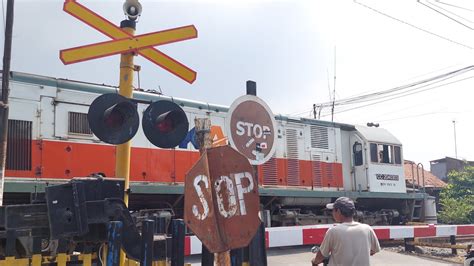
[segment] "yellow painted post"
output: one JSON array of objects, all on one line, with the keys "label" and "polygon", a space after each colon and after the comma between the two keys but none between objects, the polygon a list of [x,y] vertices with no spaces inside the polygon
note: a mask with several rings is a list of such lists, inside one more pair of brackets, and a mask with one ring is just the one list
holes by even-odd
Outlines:
[{"label": "yellow painted post", "polygon": [[101,262],[105,262],[102,264],[105,264],[107,258],[108,248],[106,244],[103,244],[103,246],[101,254],[98,254],[100,257]]},{"label": "yellow painted post", "polygon": [[[125,182],[124,187],[125,191],[124,200],[125,203],[128,207],[128,202],[129,196],[128,194],[129,186],[130,168],[131,140],[123,144],[117,145],[116,156],[116,177],[124,178]],[[133,94],[133,85],[134,65],[133,63],[134,53],[127,53],[121,55],[120,67],[120,75],[119,94],[123,96],[128,98],[132,98]],[[126,27],[122,29],[132,35],[135,33],[135,29],[131,27]]]},{"label": "yellow painted post", "polygon": [[138,262],[133,260],[127,259],[126,260],[125,266],[138,266],[141,264]]},{"label": "yellow painted post", "polygon": [[250,265],[249,262],[244,262],[243,261],[242,266],[249,266]]},{"label": "yellow painted post", "polygon": [[15,257],[6,257],[5,260],[5,264],[3,265],[8,266],[14,266],[15,264]]},{"label": "yellow painted post", "polygon": [[[116,168],[115,166],[116,177],[124,179],[124,201],[127,207],[128,206],[129,196],[130,163],[131,153],[131,140],[123,144],[117,145],[116,150]],[[133,85],[134,65],[133,61],[135,53],[131,52],[127,53],[121,54],[120,67],[120,73],[119,94],[127,98],[133,98]],[[122,23],[121,28],[128,33],[133,36],[135,32],[135,21],[125,20]],[[120,265],[123,266],[125,262],[125,254],[122,249],[120,256]]]},{"label": "yellow painted post", "polygon": [[63,253],[59,253],[57,256],[56,260],[57,262],[57,266],[66,266],[67,260],[67,256],[68,258],[67,254]]},{"label": "yellow painted post", "polygon": [[29,260],[30,259],[26,258],[17,259],[14,257],[6,257],[5,260],[0,260],[0,266],[28,266],[30,265]]},{"label": "yellow painted post", "polygon": [[92,256],[89,252],[89,254],[83,254],[82,257],[83,262],[83,266],[91,266],[92,264]]},{"label": "yellow painted post", "polygon": [[41,266],[42,258],[41,254],[35,254],[32,256],[32,260],[31,265],[34,266]]}]

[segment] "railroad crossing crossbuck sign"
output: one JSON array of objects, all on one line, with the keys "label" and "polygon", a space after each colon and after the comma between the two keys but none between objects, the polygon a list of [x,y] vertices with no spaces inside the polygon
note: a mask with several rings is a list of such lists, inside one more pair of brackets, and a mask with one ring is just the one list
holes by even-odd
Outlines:
[{"label": "railroad crossing crossbuck sign", "polygon": [[256,165],[262,164],[269,160],[273,155],[275,150],[275,132],[276,124],[274,116],[271,110],[265,102],[256,96],[252,95],[245,95],[236,99],[230,107],[226,121],[226,128],[231,145],[249,159],[251,164]]},{"label": "railroad crossing crossbuck sign", "polygon": [[214,148],[207,149],[200,159],[186,175],[185,184],[185,201],[184,206],[185,210],[184,217],[185,221],[188,226],[211,252],[216,253],[247,246],[257,231],[260,221],[258,216],[259,206],[259,199],[258,186],[253,173],[253,169],[247,158],[229,146],[222,146]]},{"label": "railroad crossing crossbuck sign", "polygon": [[104,34],[114,40],[93,44],[62,50],[60,52],[60,59],[65,64],[70,64],[111,55],[131,52],[135,52],[143,56],[149,60],[188,82],[193,83],[196,78],[196,72],[156,49],[152,47],[160,45],[196,38],[197,38],[197,29],[192,25],[135,36],[128,33],[102,17],[73,0],[66,0],[64,4],[63,10]]}]

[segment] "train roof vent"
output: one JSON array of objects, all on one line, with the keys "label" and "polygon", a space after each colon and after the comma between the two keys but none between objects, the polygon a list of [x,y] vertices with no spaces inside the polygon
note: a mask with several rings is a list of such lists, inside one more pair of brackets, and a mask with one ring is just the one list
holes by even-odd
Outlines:
[{"label": "train roof vent", "polygon": [[328,129],[327,127],[311,125],[310,127],[311,135],[311,146],[312,148],[325,149],[329,149],[328,133]]},{"label": "train roof vent", "polygon": [[69,134],[76,134],[90,136],[93,134],[89,126],[86,113],[70,112],[68,114],[69,118],[68,119],[68,130]]}]

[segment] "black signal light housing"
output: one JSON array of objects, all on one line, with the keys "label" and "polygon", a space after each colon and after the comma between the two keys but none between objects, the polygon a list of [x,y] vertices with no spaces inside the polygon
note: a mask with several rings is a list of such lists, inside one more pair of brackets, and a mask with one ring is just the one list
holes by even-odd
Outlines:
[{"label": "black signal light housing", "polygon": [[143,130],[145,135],[150,142],[156,146],[162,148],[174,148],[186,137],[189,127],[189,123],[185,113],[181,107],[176,104],[176,103],[164,100],[160,100],[150,104],[143,114],[142,123]]},{"label": "black signal light housing", "polygon": [[122,144],[133,138],[137,131],[139,126],[139,118],[137,110],[137,105],[129,99],[116,93],[110,93],[108,94],[104,94],[95,99],[90,106],[89,111],[87,116],[90,128],[95,135],[102,141],[111,144]]}]

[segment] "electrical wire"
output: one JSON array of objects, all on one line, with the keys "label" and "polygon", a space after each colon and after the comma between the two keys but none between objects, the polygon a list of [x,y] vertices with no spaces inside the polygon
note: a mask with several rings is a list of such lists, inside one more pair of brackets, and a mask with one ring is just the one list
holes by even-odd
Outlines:
[{"label": "electrical wire", "polygon": [[[361,103],[375,101],[390,98],[397,96],[403,97],[405,95],[412,95],[407,93],[413,92],[417,90],[424,91],[420,89],[422,89],[442,82],[460,75],[468,72],[474,70],[474,65],[462,68],[435,76],[427,78],[404,85],[389,89],[381,91],[377,91],[372,93],[353,96],[348,98],[339,100],[334,103],[337,106],[359,104]],[[329,101],[321,104],[316,104],[320,109],[319,114],[324,107],[332,107],[333,102]],[[312,111],[314,109],[306,109],[306,110],[293,113],[289,115],[299,116],[307,113]],[[326,114],[322,116],[327,116]],[[372,104],[366,105],[368,106]]]},{"label": "electrical wire", "polygon": [[424,29],[415,25],[402,20],[380,11],[376,9],[365,4],[361,3],[356,0],[353,0],[355,3],[360,5],[381,15],[385,16],[401,23],[409,26],[424,32],[428,34],[432,35],[447,41],[469,49],[473,49],[474,48],[470,46],[453,40],[433,32]]},{"label": "electrical wire", "polygon": [[[465,78],[436,86],[424,89],[424,90],[417,91],[399,96],[384,100],[364,105],[346,109],[336,112],[334,113],[336,114],[345,112],[358,109],[369,106],[384,102],[389,101],[403,97],[404,97],[415,94],[434,89],[448,85],[452,84],[469,79],[474,78],[474,76],[470,76],[470,77]],[[326,115],[322,115],[322,117],[328,116],[331,114],[324,114]]]},{"label": "electrical wire", "polygon": [[5,11],[4,4],[4,0],[2,0],[2,19],[4,31],[4,34],[6,30],[6,26]]},{"label": "electrical wire", "polygon": [[[448,9],[444,8],[439,5],[434,3],[431,1],[427,0],[427,2],[434,6],[435,6],[447,12],[448,13],[453,15],[459,18],[469,22],[472,23],[474,23],[474,21],[468,19],[460,15],[455,13],[456,12],[449,11]],[[439,1],[434,1],[437,2],[439,3]]]},{"label": "electrical wire", "polygon": [[[424,3],[419,0],[417,0],[418,3],[434,11],[451,20],[471,30],[474,30],[474,28],[471,27],[452,17],[430,6]],[[428,1],[428,3],[432,4],[432,5],[437,7],[447,12],[455,15],[457,16],[459,16],[445,9],[433,4]]]},{"label": "electrical wire", "polygon": [[472,12],[474,12],[474,10],[467,8],[455,5],[441,1],[437,0],[435,1],[438,2],[438,3],[450,6],[461,9]]},{"label": "electrical wire", "polygon": [[[426,84],[416,87],[409,89],[411,88],[406,88],[406,90],[404,91],[393,93],[389,95],[380,95],[376,97],[373,99],[365,99],[357,101],[356,103],[360,103],[373,101],[382,99],[389,98],[393,96],[402,95],[406,93],[422,89],[423,88],[436,84],[449,79],[453,77],[446,77],[439,80],[426,82],[428,84]],[[355,104],[353,103],[347,103],[350,104]]]},{"label": "electrical wire", "polygon": [[[345,109],[339,112],[344,112],[350,110],[357,109],[360,107],[364,107],[392,100],[419,93],[429,90],[444,86],[461,81],[472,78],[474,77],[469,77],[463,79],[447,83],[443,84],[433,87],[427,88],[423,90],[416,91],[411,93],[404,93],[404,94],[400,96],[394,97],[384,100],[373,103],[347,109]],[[328,114],[327,114],[323,116],[328,116]],[[424,87],[426,87],[425,85]]]},{"label": "electrical wire", "polygon": [[[354,96],[336,101],[335,105],[342,105],[353,104],[375,100],[386,97],[391,97],[389,96],[384,96],[384,95],[401,91],[411,91],[425,87],[428,85],[432,85],[468,72],[474,70],[474,65],[473,65],[445,73],[417,81],[408,84],[385,90],[366,94],[362,95]],[[324,102],[326,103],[317,104],[325,107],[332,106],[332,102]]]}]

